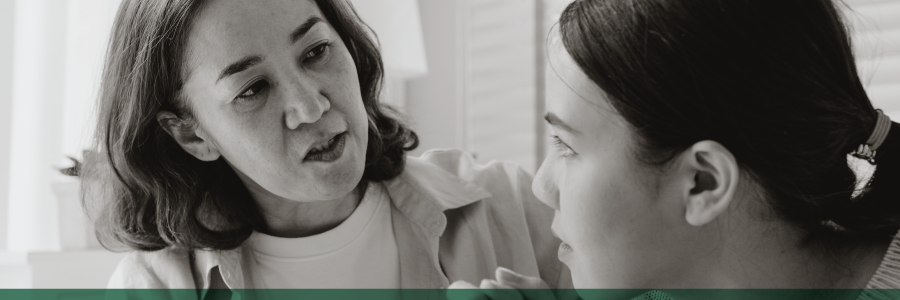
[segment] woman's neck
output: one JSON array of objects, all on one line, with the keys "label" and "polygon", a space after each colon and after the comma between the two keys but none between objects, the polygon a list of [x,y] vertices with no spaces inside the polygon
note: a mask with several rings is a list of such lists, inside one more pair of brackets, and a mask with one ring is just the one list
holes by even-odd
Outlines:
[{"label": "woman's neck", "polygon": [[368,184],[364,180],[347,195],[334,200],[311,202],[302,202],[286,199],[272,195],[250,191],[261,211],[266,222],[267,228],[263,233],[278,237],[292,238],[309,236],[319,234],[335,228],[348,218],[359,204],[367,188]]}]

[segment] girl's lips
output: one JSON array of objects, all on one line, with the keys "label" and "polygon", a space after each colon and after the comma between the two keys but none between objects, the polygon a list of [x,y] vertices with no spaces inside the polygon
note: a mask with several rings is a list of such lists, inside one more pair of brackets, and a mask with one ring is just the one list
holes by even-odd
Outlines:
[{"label": "girl's lips", "polygon": [[[562,237],[558,234],[555,226],[552,226],[551,229],[552,234],[559,239],[560,239],[561,243],[558,251],[558,255],[562,260],[562,255],[566,253],[572,252],[572,250],[571,246],[564,241],[563,241]],[[554,218],[554,224],[552,225],[556,225],[556,218]]]},{"label": "girl's lips", "polygon": [[558,252],[558,256],[561,261],[564,257],[564,255],[567,255],[573,251],[573,250],[570,245],[564,242],[562,242],[559,247]]},{"label": "girl's lips", "polygon": [[567,242],[563,242],[559,244],[559,252],[571,252],[572,250],[572,246],[568,246],[570,245],[565,243]]}]

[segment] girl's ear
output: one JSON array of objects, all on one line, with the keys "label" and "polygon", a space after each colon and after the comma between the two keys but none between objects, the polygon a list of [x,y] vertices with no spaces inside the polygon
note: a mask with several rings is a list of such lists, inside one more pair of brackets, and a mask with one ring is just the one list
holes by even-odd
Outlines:
[{"label": "girl's ear", "polygon": [[738,185],[740,173],[736,160],[729,150],[715,141],[705,140],[695,144],[683,152],[677,166],[684,204],[686,209],[685,218],[688,223],[694,226],[702,226],[712,221],[728,208],[734,198]]},{"label": "girl's ear", "polygon": [[195,122],[189,122],[178,118],[175,114],[168,111],[160,111],[157,115],[157,120],[161,127],[187,152],[202,161],[214,161],[220,157],[220,152],[214,143],[208,138],[208,134]]}]

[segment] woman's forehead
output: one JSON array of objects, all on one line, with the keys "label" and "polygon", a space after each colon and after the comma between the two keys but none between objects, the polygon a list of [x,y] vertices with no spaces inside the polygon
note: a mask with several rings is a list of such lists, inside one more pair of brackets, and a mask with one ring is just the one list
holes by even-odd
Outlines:
[{"label": "woman's forehead", "polygon": [[290,44],[289,34],[292,30],[312,17],[324,18],[315,2],[304,0],[273,0],[269,1],[247,0],[217,0],[206,4],[194,21],[189,39],[203,41],[221,46],[238,47],[247,47],[256,45],[250,41],[261,41],[275,38],[278,43]]},{"label": "woman's forehead", "polygon": [[330,31],[330,27],[315,2],[307,0],[216,0],[205,4],[192,24],[186,47],[185,80],[189,81],[197,76],[212,80],[219,77],[219,73],[229,65],[251,56],[259,57],[263,63],[268,57],[289,51],[294,43],[299,43],[296,31],[313,20],[321,20],[305,30],[307,36],[321,36],[320,31]]}]

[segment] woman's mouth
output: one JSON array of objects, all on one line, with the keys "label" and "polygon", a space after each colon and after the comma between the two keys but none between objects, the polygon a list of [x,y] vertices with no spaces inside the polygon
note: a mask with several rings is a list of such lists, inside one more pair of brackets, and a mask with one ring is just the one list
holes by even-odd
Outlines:
[{"label": "woman's mouth", "polygon": [[311,149],[304,159],[305,162],[330,162],[336,160],[342,156],[346,142],[346,131],[335,136],[325,143],[317,146]]}]

